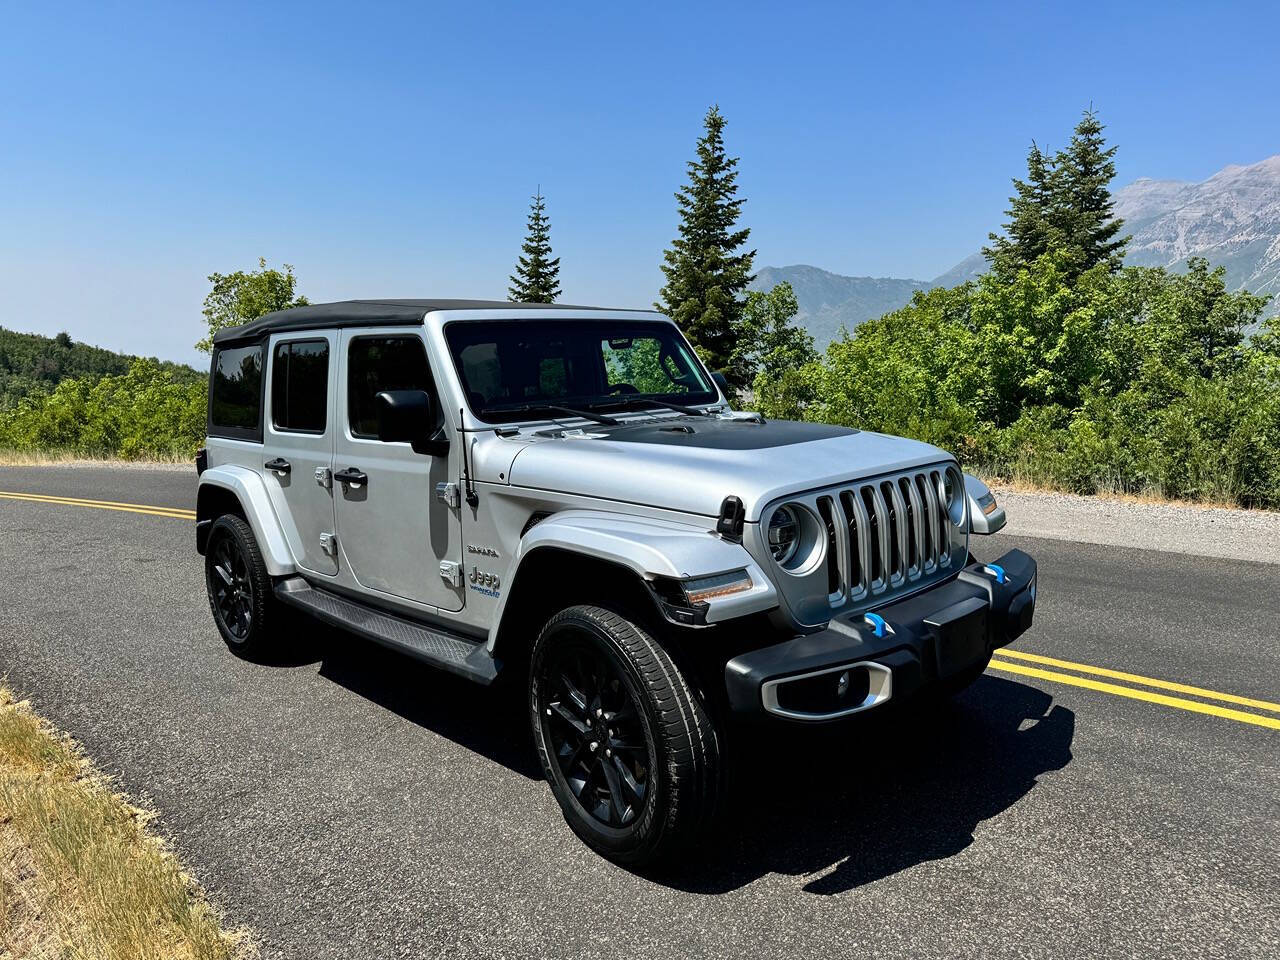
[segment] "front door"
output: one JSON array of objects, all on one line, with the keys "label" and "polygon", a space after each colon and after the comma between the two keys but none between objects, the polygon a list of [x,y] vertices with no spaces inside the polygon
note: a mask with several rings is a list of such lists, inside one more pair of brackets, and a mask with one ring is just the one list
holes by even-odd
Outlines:
[{"label": "front door", "polygon": [[379,442],[375,396],[384,390],[421,389],[430,393],[436,411],[441,411],[421,331],[407,333],[401,328],[341,331],[339,403],[343,416],[335,437],[333,491],[339,549],[346,566],[343,575],[361,588],[449,611],[461,610],[464,596],[462,585],[455,587],[441,574],[441,562],[461,560],[460,518],[457,510],[435,497],[436,484],[454,479],[450,452],[437,456],[415,453],[407,442]]},{"label": "front door", "polygon": [[272,338],[267,387],[268,409],[265,419],[262,473],[283,532],[298,566],[307,572],[328,576],[336,574],[339,564],[330,538],[334,529],[333,498],[327,483],[327,473],[331,463],[337,406],[332,400],[336,378],[336,335],[331,331]]}]

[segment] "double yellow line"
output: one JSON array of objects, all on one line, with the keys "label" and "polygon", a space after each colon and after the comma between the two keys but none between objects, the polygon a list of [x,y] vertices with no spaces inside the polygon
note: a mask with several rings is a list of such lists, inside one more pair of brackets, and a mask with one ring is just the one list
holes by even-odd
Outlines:
[{"label": "double yellow line", "polygon": [[48,495],[0,491],[0,498],[51,504],[94,508],[188,520],[194,520],[197,514],[192,510],[178,508],[160,507],[133,503],[53,496]]},{"label": "double yellow line", "polygon": [[[1136,675],[1011,649],[1000,649],[989,665],[992,669],[1038,679],[1061,683],[1192,712],[1210,715],[1273,729],[1280,729],[1280,704],[1211,690],[1179,683]],[[1278,716],[1248,712],[1220,705],[1221,702],[1274,713]],[[1164,690],[1202,698],[1194,700],[1158,692]],[[1108,680],[1118,680],[1134,686],[1125,686]],[[1029,666],[1025,663],[1033,663],[1041,666]],[[1052,671],[1043,667],[1059,668]],[[1092,679],[1103,676],[1106,680]]]},{"label": "double yellow line", "polygon": [[[991,669],[1022,676],[1064,684],[1273,729],[1280,729],[1280,704],[1214,691],[1199,687],[1147,677],[1011,649],[1000,649],[990,663]],[[0,491],[0,498],[51,504],[94,508],[186,520],[195,520],[195,512],[187,509],[151,506],[144,504]],[[1235,707],[1245,707],[1262,713],[1249,712]]]}]

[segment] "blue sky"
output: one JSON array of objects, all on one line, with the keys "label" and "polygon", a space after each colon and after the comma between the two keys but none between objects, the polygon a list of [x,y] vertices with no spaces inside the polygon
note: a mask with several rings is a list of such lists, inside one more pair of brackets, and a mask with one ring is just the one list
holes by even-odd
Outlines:
[{"label": "blue sky", "polygon": [[1119,147],[1119,183],[1143,176],[1200,180],[1229,163],[1251,163],[1280,151],[1275,44],[1280,18],[1278,5],[1133,3],[1122,4],[517,4],[6,4],[0,45],[0,324],[193,363],[207,273],[251,267],[259,256],[292,263],[312,300],[389,296],[503,297],[535,186],[546,194],[566,301],[648,306],[661,282],[658,262],[675,229],[674,199],[708,104],[721,104],[731,152],[741,157],[741,189],[758,265],[806,262],[842,273],[931,279],[976,249],[997,224],[1032,137],[1054,149],[1064,143],[1083,106],[1094,104]]}]

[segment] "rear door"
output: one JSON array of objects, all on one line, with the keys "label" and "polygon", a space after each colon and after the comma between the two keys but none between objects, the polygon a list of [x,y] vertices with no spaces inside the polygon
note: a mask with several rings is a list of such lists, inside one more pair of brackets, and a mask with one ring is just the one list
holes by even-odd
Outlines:
[{"label": "rear door", "polygon": [[[339,546],[345,565],[343,576],[351,578],[353,586],[452,612],[463,607],[463,585],[453,586],[441,574],[441,561],[461,561],[461,532],[459,511],[436,498],[435,484],[455,479],[452,461],[457,444],[438,457],[414,452],[408,443],[378,441],[375,396],[383,390],[426,389],[443,425],[444,420],[421,329],[406,332],[404,327],[340,330],[340,380],[338,391],[342,413],[340,427],[335,437],[333,497]],[[364,478],[364,482],[342,482],[341,476]]]},{"label": "rear door", "polygon": [[333,577],[339,569],[335,550],[326,545],[334,529],[333,495],[326,482],[331,463],[336,415],[333,386],[336,379],[336,339],[334,331],[317,332],[273,337],[270,344],[262,471],[277,515],[298,567],[310,573]]}]

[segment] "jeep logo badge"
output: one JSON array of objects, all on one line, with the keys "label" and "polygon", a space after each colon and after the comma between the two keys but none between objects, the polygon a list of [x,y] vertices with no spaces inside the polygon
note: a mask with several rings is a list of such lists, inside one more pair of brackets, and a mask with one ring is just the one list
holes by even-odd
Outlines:
[{"label": "jeep logo badge", "polygon": [[470,583],[474,586],[483,590],[490,590],[495,591],[500,587],[501,581],[498,575],[492,573],[481,571],[479,568],[472,566],[469,576]]}]

